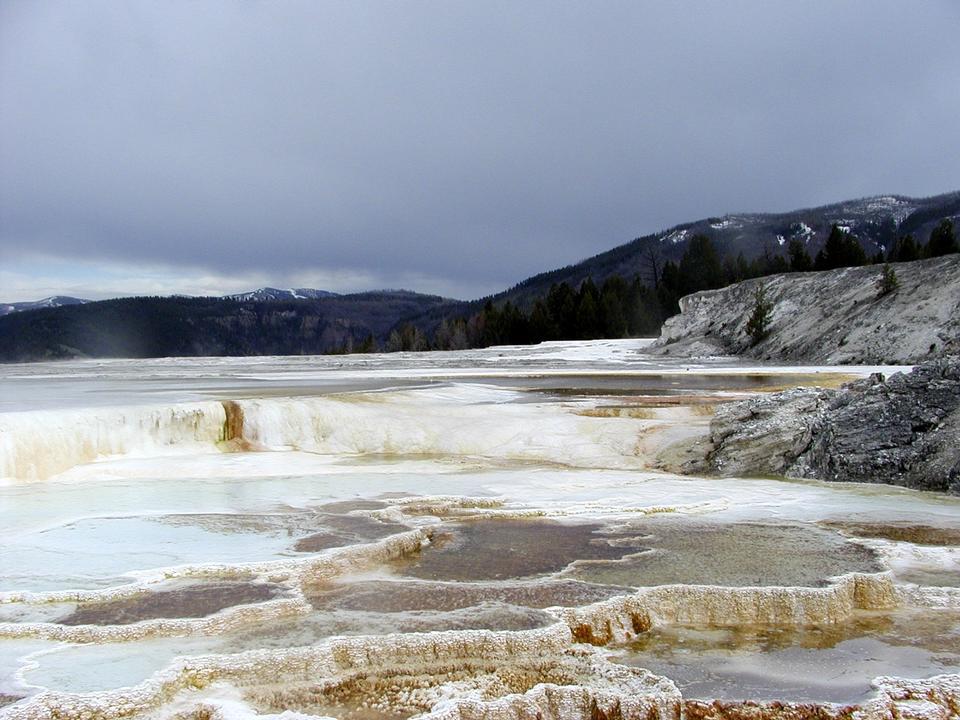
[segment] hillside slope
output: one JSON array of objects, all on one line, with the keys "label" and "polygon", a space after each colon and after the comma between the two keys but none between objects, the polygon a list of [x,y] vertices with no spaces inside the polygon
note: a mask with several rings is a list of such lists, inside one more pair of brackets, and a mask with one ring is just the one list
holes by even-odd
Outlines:
[{"label": "hillside slope", "polygon": [[383,291],[296,301],[245,302],[220,298],[125,298],[0,316],[0,361],[13,362],[84,357],[137,357],[318,354],[340,348],[350,342],[359,342],[371,335],[381,342],[398,322],[423,312],[430,307],[446,302],[443,298],[402,291]]},{"label": "hillside slope", "polygon": [[[719,255],[731,259],[742,253],[747,259],[784,253],[789,240],[799,239],[812,257],[823,246],[833,224],[841,225],[872,255],[882,248],[888,250],[899,235],[912,232],[920,243],[927,243],[931,229],[944,218],[960,219],[960,191],[923,199],[889,195],[776,214],[733,214],[680,225],[627,243],[576,264],[536,275],[499,294],[469,302],[396,291],[335,296],[309,289],[281,290],[266,288],[225,298],[132,298],[106,301],[82,306],[39,309],[0,317],[0,362],[67,357],[137,357],[175,355],[292,354],[326,352],[372,336],[381,344],[400,323],[410,323],[430,337],[445,319],[466,318],[479,312],[489,300],[502,307],[508,300],[526,312],[556,284],[565,283],[575,290],[590,276],[598,286],[614,274],[628,280],[638,275],[652,286],[653,268],[681,259],[695,234],[710,236]],[[770,358],[794,359],[832,357],[853,361],[861,354],[811,354],[803,348],[770,348],[766,348]],[[920,324],[915,341],[926,340],[935,355],[945,346],[921,324],[941,321],[926,311],[903,316]],[[719,332],[719,340],[705,350],[741,352],[740,339]],[[884,359],[898,357],[876,346],[864,358]],[[849,271],[853,277],[877,272],[876,267]],[[869,291],[847,299],[847,307],[868,297]],[[910,296],[907,282],[893,298]],[[10,305],[0,305],[0,312],[17,309]]]},{"label": "hillside slope", "polygon": [[652,263],[678,262],[692,237],[698,234],[709,236],[721,255],[736,257],[741,252],[747,260],[768,254],[784,254],[790,239],[802,240],[811,258],[822,248],[834,223],[848,229],[859,241],[870,258],[882,249],[886,254],[900,235],[911,233],[919,242],[926,243],[933,228],[943,218],[960,219],[960,191],[927,198],[913,198],[902,196],[882,196],[847,201],[819,207],[778,213],[739,213],[685,223],[661,232],[642,237],[572,265],[536,275],[493,297],[495,303],[508,300],[525,308],[547,292],[552,284],[566,282],[574,288],[589,276],[598,284],[611,275],[618,274],[627,278],[639,273],[645,281],[652,283]]},{"label": "hillside slope", "polygon": [[565,283],[576,289],[589,276],[598,286],[614,274],[629,279],[638,274],[646,284],[653,286],[654,265],[660,271],[667,261],[678,263],[695,234],[710,237],[721,256],[735,257],[740,254],[747,260],[770,255],[785,255],[789,240],[800,239],[812,258],[822,248],[834,224],[844,227],[858,240],[870,258],[880,251],[887,253],[901,235],[912,234],[919,243],[927,244],[931,230],[942,220],[949,218],[960,226],[960,191],[926,198],[912,198],[904,196],[880,196],[779,213],[742,213],[684,223],[667,230],[641,237],[579,262],[532,276],[499,293],[473,301],[455,301],[432,308],[413,321],[429,333],[446,317],[467,316],[481,310],[488,299],[498,306],[508,301],[527,311],[556,284]]},{"label": "hillside slope", "polygon": [[[892,265],[900,282],[899,289],[879,297],[877,283],[883,269],[877,265],[818,272],[782,274],[747,281],[716,290],[697,293],[681,298],[681,313],[668,320],[650,351],[655,354],[681,356],[741,354],[766,360],[809,363],[909,364],[960,352],[960,255],[955,255]],[[755,305],[755,288],[762,286],[771,305],[769,335],[753,348],[745,327]]]}]

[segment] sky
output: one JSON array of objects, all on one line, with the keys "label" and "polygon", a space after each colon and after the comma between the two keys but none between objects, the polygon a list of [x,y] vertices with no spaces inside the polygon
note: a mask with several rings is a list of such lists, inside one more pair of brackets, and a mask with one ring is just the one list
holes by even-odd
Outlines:
[{"label": "sky", "polygon": [[96,299],[133,294],[224,294],[262,286],[313,287],[341,292],[400,287],[467,299],[504,289],[530,275],[565,265],[674,224],[730,212],[783,211],[876,194],[924,196],[960,189],[960,1],[792,0],[541,2],[214,0],[1,0],[0,5],[0,301],[32,300],[56,293]]}]

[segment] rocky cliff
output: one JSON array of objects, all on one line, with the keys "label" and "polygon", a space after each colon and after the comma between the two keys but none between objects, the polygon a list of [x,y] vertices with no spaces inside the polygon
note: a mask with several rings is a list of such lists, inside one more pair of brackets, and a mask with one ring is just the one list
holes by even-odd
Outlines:
[{"label": "rocky cliff", "polygon": [[925,362],[908,373],[896,373],[888,378],[875,374],[837,389],[801,388],[720,406],[711,424],[709,438],[695,444],[684,471],[732,476],[775,475],[837,481],[881,483],[960,494],[960,357]]},{"label": "rocky cliff", "polygon": [[[818,272],[783,274],[746,281],[721,289],[696,293],[680,299],[681,313],[666,322],[650,353],[675,356],[744,355],[770,361],[841,364],[912,364],[928,359],[960,353],[960,255],[954,255],[893,265],[900,287],[882,296],[877,286],[883,267],[875,265]],[[768,336],[754,347],[745,328],[755,305],[755,289],[762,285],[771,308]]]}]

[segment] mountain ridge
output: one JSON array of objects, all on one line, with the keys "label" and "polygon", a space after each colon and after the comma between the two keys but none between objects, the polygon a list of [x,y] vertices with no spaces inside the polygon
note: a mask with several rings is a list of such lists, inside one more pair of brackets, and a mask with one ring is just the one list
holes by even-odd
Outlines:
[{"label": "mountain ridge", "polygon": [[326,297],[333,297],[340,294],[329,291],[307,288],[300,288],[280,289],[266,286],[247,292],[230,294],[219,296],[225,299],[245,301],[268,301],[287,300],[316,299]]},{"label": "mountain ridge", "polygon": [[246,301],[209,297],[129,297],[0,316],[0,362],[23,362],[93,357],[236,356],[318,354],[384,338],[398,322],[423,313],[430,306],[446,302],[444,298],[407,292],[378,291],[349,295],[300,300]]},{"label": "mountain ridge", "polygon": [[545,293],[553,282],[566,282],[573,286],[590,277],[598,284],[614,273],[628,277],[630,266],[647,281],[652,281],[651,262],[652,248],[659,251],[659,262],[679,261],[688,242],[694,235],[703,234],[711,238],[720,253],[734,256],[742,251],[747,261],[766,252],[781,252],[792,238],[802,239],[811,257],[824,245],[833,224],[848,227],[871,257],[881,248],[887,253],[901,234],[913,233],[919,242],[926,242],[934,226],[942,219],[960,217],[960,190],[923,198],[892,194],[871,196],[813,207],[772,213],[732,213],[681,223],[666,229],[640,237],[572,264],[530,276],[508,289],[488,297],[495,302],[508,300],[523,307],[528,307],[532,299]]},{"label": "mountain ridge", "polygon": [[[339,293],[311,288],[301,288],[281,289],[265,286],[251,291],[214,296],[221,299],[244,301],[279,301],[305,299],[314,299],[339,296]],[[67,296],[53,296],[36,301],[22,301],[11,303],[0,303],[0,317],[11,313],[51,307],[59,307],[64,305],[85,304],[98,301]],[[183,298],[200,297],[181,294],[174,294],[166,297],[179,297]],[[126,297],[144,297],[140,294]]]},{"label": "mountain ridge", "polygon": [[629,278],[638,274],[647,285],[655,285],[655,275],[668,262],[679,263],[692,237],[701,234],[711,238],[719,253],[732,257],[742,253],[747,261],[768,254],[784,255],[790,238],[800,237],[812,258],[824,245],[834,223],[848,227],[870,258],[883,248],[886,253],[903,233],[914,233],[918,242],[926,242],[934,226],[943,218],[960,219],[960,189],[923,198],[892,194],[871,196],[813,207],[773,213],[734,213],[682,223],[635,239],[571,264],[532,275],[505,290],[471,301],[462,301],[453,308],[433,308],[425,316],[414,320],[431,329],[439,325],[446,313],[467,315],[479,312],[488,301],[498,305],[508,302],[528,312],[537,299],[544,297],[553,285],[563,283],[575,288],[589,277],[598,285],[613,275]]},{"label": "mountain ridge", "polygon": [[[784,256],[789,242],[798,238],[812,257],[823,246],[833,225],[839,225],[866,250],[868,257],[891,249],[903,233],[912,232],[919,243],[926,243],[933,228],[943,219],[960,219],[960,190],[925,198],[913,198],[901,195],[881,195],[779,213],[732,213],[681,224],[625,243],[571,265],[532,275],[504,291],[469,302],[404,290],[372,291],[339,295],[322,290],[265,288],[216,298],[126,298],[31,310],[32,323],[17,322],[18,311],[0,317],[0,360],[11,361],[73,357],[115,357],[124,352],[136,357],[176,354],[288,354],[339,351],[385,343],[393,331],[410,325],[429,338],[445,321],[474,316],[489,302],[500,308],[508,302],[526,312],[556,284],[565,283],[575,291],[588,277],[598,286],[614,275],[628,280],[637,277],[651,287],[666,263],[679,263],[694,236],[707,235],[722,258]],[[172,338],[169,322],[180,328],[183,337],[164,345],[136,333],[157,333]],[[97,318],[126,328],[129,336],[120,337],[97,325]],[[257,341],[254,330],[259,326],[265,340]],[[230,339],[230,327],[242,341]],[[209,332],[214,340],[204,338],[201,331]],[[116,315],[121,306],[128,315]]]},{"label": "mountain ridge", "polygon": [[90,302],[89,300],[67,296],[54,295],[34,301],[22,301],[10,303],[0,303],[0,317],[17,312],[22,312],[36,309],[60,307],[70,305],[84,304]]}]

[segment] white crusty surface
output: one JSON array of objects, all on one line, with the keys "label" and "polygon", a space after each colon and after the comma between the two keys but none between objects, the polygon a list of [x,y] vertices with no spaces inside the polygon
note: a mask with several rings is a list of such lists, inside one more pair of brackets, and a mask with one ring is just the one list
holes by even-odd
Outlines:
[{"label": "white crusty surface", "polygon": [[[743,355],[777,361],[842,364],[912,364],[944,355],[960,353],[960,254],[893,265],[900,288],[880,298],[876,284],[883,269],[877,265],[817,272],[783,274],[745,281],[717,290],[703,291],[686,296],[680,300],[681,313],[665,322],[659,338],[648,351],[654,354],[687,357],[710,355]],[[769,336],[752,349],[746,327],[755,305],[755,289],[762,286],[771,308]]]}]

